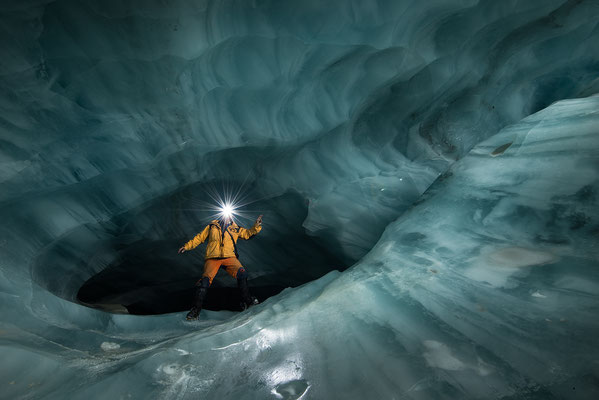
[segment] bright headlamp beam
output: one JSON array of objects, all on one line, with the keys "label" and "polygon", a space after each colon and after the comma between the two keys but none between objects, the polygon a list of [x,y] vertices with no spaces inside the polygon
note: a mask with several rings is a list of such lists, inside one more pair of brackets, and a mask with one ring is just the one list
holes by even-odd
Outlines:
[{"label": "bright headlamp beam", "polygon": [[233,217],[234,212],[234,208],[232,205],[228,204],[225,204],[220,207],[220,211],[221,215],[225,218],[230,219]]}]

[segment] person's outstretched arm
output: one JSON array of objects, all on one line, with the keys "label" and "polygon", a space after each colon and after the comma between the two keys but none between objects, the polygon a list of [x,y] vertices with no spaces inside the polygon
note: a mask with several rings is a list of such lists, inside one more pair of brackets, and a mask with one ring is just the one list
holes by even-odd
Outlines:
[{"label": "person's outstretched arm", "polygon": [[260,215],[257,219],[253,227],[249,229],[247,229],[240,227],[239,230],[238,237],[246,240],[260,232],[262,228],[261,223],[262,225],[262,215]]},{"label": "person's outstretched arm", "polygon": [[208,236],[210,228],[210,225],[207,225],[201,233],[197,234],[193,239],[187,242],[184,246],[179,249],[178,253],[183,253],[183,252],[191,250],[195,248],[206,240]]}]

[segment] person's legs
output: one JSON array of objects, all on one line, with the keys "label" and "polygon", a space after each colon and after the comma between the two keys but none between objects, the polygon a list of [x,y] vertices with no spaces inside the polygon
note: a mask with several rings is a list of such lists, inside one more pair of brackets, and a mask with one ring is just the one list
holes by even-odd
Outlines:
[{"label": "person's legs", "polygon": [[[202,275],[202,278],[207,278],[209,279],[209,283],[211,284],[213,279],[216,275],[217,274],[219,269],[227,259],[206,259],[204,267],[204,271]],[[198,285],[197,282],[196,285]]]},{"label": "person's legs", "polygon": [[196,289],[194,293],[194,302],[192,307],[186,318],[189,320],[197,319],[201,310],[204,298],[205,298],[207,291],[223,260],[221,259],[209,259],[205,261],[203,277],[195,283]]},{"label": "person's legs", "polygon": [[242,265],[237,258],[229,258],[224,260],[222,265],[226,267],[226,270],[228,274],[237,279],[237,283],[241,294],[242,300],[242,308],[245,309],[253,305],[258,304],[258,300],[250,294],[248,284],[247,285],[248,273]]},{"label": "person's legs", "polygon": [[242,265],[238,259],[234,257],[230,257],[232,258],[227,258],[223,260],[222,261],[222,267],[225,267],[226,272],[231,276],[237,279],[237,275],[240,270],[244,270],[243,266]]}]

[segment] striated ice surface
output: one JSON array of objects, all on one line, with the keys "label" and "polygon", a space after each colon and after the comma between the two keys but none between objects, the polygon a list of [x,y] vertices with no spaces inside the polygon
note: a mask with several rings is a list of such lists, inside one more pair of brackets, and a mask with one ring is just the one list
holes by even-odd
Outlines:
[{"label": "striated ice surface", "polygon": [[[540,399],[599,398],[599,58],[599,4],[595,1],[203,1],[83,1],[7,0],[0,9],[0,398],[347,399],[446,399],[469,398]],[[206,224],[209,215],[201,209],[215,189],[241,190],[250,202],[247,222],[264,213],[264,232],[239,247],[261,304],[241,314],[224,305],[205,308],[198,323],[183,321],[191,287],[201,271],[202,251],[177,256],[176,249]],[[222,276],[210,291],[227,295],[234,284]]]}]

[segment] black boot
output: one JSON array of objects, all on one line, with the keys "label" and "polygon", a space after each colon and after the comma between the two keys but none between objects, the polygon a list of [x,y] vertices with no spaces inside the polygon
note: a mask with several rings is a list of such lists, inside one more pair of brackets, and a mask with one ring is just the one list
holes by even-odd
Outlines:
[{"label": "black boot", "polygon": [[241,305],[242,311],[254,305],[259,304],[259,301],[255,297],[251,296],[249,290],[246,277],[242,277],[237,279],[238,287],[240,290],[242,301]]},{"label": "black boot", "polygon": [[187,320],[194,320],[198,319],[199,314],[202,308],[203,301],[205,297],[210,283],[207,277],[201,280],[201,286],[196,287],[196,290],[194,296],[194,304],[189,312],[186,317]]}]

